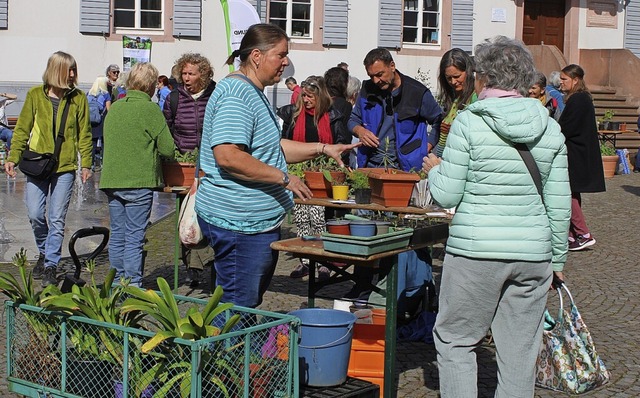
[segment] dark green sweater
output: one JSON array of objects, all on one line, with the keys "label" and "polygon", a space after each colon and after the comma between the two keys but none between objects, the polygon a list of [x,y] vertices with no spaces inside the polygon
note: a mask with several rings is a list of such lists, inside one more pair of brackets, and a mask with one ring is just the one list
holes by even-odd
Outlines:
[{"label": "dark green sweater", "polygon": [[100,188],[155,188],[163,185],[160,156],[173,159],[175,149],[174,142],[163,115],[159,107],[151,101],[149,95],[141,91],[129,90],[124,98],[119,100],[112,105],[105,119],[104,128],[104,149],[102,174],[100,180]]}]

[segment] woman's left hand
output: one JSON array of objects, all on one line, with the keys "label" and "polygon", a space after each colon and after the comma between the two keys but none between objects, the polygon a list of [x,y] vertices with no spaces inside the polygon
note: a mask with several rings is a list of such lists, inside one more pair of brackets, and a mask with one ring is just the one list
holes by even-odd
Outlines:
[{"label": "woman's left hand", "polygon": [[341,156],[343,152],[352,150],[352,149],[360,146],[363,144],[360,142],[353,144],[333,144],[331,145],[327,144],[324,149],[323,152],[325,155],[334,159],[337,161],[340,168],[345,166],[342,160]]},{"label": "woman's left hand", "polygon": [[82,182],[85,183],[91,177],[92,173],[90,169],[88,168],[82,168],[81,173]]},{"label": "woman's left hand", "polygon": [[298,177],[294,175],[289,175],[289,179],[290,179],[289,183],[285,188],[291,191],[299,198],[303,200],[309,199],[313,197],[312,193],[308,186]]},{"label": "woman's left hand", "polygon": [[442,159],[437,157],[434,153],[429,153],[428,155],[423,158],[423,162],[422,166],[423,170],[427,173],[434,167],[440,164],[442,160]]}]

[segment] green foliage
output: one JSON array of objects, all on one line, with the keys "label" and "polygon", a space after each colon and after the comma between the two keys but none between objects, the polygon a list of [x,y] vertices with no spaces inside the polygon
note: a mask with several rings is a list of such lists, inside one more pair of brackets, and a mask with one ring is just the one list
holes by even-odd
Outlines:
[{"label": "green foliage", "polygon": [[339,166],[336,160],[330,157],[325,156],[321,156],[316,158],[300,163],[304,171],[315,171],[317,172],[326,170],[329,171],[344,171],[344,168]]},{"label": "green foliage", "polygon": [[351,187],[354,189],[366,189],[370,188],[370,186],[368,174],[357,169],[348,173],[347,178]]},{"label": "green foliage", "polygon": [[[42,305],[49,310],[56,311],[61,311],[68,314],[85,317],[93,320],[115,324],[127,327],[137,327],[145,314],[140,311],[123,312],[121,306],[124,296],[127,282],[113,286],[116,270],[112,268],[108,271],[103,285],[97,285],[93,273],[95,265],[91,264],[89,268],[91,272],[91,282],[83,286],[73,285],[71,292],[63,294],[55,285],[53,289],[56,293],[43,299]],[[79,356],[95,358],[95,350],[100,342],[108,354],[107,359],[116,364],[123,365],[123,332],[118,330],[100,327],[95,329],[95,334],[76,335],[76,352]],[[84,333],[84,329],[76,333]]]},{"label": "green foliage", "polygon": [[296,176],[302,179],[304,178],[305,165],[304,161],[300,163],[290,164],[287,165],[288,169],[288,174]]},{"label": "green foliage", "polygon": [[196,164],[199,154],[199,149],[196,147],[194,150],[185,152],[186,153],[182,153],[177,149],[175,150],[174,157],[176,162],[185,163]]},{"label": "green foliage", "polygon": [[602,156],[616,156],[615,148],[610,144],[608,143],[601,143],[600,146],[600,152]]},{"label": "green foliage", "polygon": [[[212,325],[214,319],[233,307],[232,303],[219,304],[223,291],[219,285],[201,311],[197,306],[190,307],[183,317],[179,311],[178,304],[165,278],[159,277],[157,281],[161,295],[151,290],[144,291],[137,288],[127,287],[126,292],[131,296],[123,302],[122,309],[124,313],[141,311],[155,320],[159,329],[154,336],[141,346],[142,353],[148,353],[159,348],[164,361],[160,361],[149,372],[154,374],[154,378],[160,382],[161,387],[153,397],[164,397],[171,391],[173,387],[179,385],[184,397],[188,396],[191,386],[191,362],[182,345],[172,344],[162,344],[177,338],[194,341],[226,333],[232,329],[240,320],[240,314],[234,314],[221,329]],[[202,351],[202,366],[211,366],[228,371],[234,372],[233,367],[223,358],[224,350],[212,350],[206,349]],[[224,382],[217,376],[217,372],[203,372],[214,375],[208,381],[214,384],[227,397],[231,396],[227,390]]]},{"label": "green foliage", "polygon": [[596,121],[601,122],[611,121],[612,120],[615,113],[613,110],[609,109],[605,110],[605,111],[603,116]]},{"label": "green foliage", "polygon": [[338,186],[343,185],[347,185],[345,178],[346,176],[343,174],[337,175],[335,176],[331,175],[331,171],[327,170],[322,170],[323,175],[331,184],[332,185]]},{"label": "green foliage", "polygon": [[[43,301],[46,297],[56,293],[55,286],[51,285],[43,290],[36,290],[34,281],[32,275],[32,271],[27,271],[26,267],[30,265],[27,259],[26,251],[23,247],[12,257],[12,264],[18,268],[19,272],[19,280],[14,277],[10,272],[0,272],[0,292],[4,294],[17,304],[25,304],[38,307],[41,307]],[[37,345],[46,345],[50,333],[54,332],[57,328],[56,322],[47,317],[39,316],[32,312],[25,311],[24,314],[30,329],[30,338],[33,343]]]}]

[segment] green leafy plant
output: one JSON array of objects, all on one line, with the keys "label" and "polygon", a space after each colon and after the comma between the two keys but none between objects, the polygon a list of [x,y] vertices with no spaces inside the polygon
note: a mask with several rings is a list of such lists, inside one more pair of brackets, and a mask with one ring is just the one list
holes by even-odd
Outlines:
[{"label": "green leafy plant", "polygon": [[[61,311],[68,314],[85,317],[93,320],[115,324],[127,327],[138,327],[145,314],[141,311],[135,311],[123,312],[121,306],[127,285],[126,281],[118,285],[114,285],[116,270],[112,268],[108,271],[103,285],[97,285],[93,272],[96,264],[90,264],[91,282],[83,286],[73,285],[70,293],[62,293],[56,286],[53,290],[57,290],[56,294],[46,297],[42,303],[45,308],[54,311]],[[121,366],[123,365],[123,341],[124,333],[118,330],[100,327],[95,329],[95,333],[86,333],[85,329],[77,332],[85,335],[76,335],[76,353],[81,357],[90,357],[95,358],[96,354],[95,349],[100,347],[99,342],[108,356],[100,351],[99,357]]]},{"label": "green leafy plant", "polygon": [[296,176],[302,179],[304,178],[305,164],[305,162],[301,162],[299,163],[289,164],[287,165],[288,169],[288,174]]},{"label": "green leafy plant", "polygon": [[614,147],[611,144],[607,143],[603,143],[601,144],[600,145],[600,152],[602,156],[616,156],[616,152]]},{"label": "green leafy plant", "polygon": [[[219,285],[201,311],[198,306],[191,306],[182,317],[177,302],[165,278],[159,277],[157,281],[161,295],[151,290],[144,291],[140,289],[131,287],[126,288],[126,292],[131,296],[123,302],[122,309],[124,313],[141,311],[155,320],[159,329],[154,336],[141,346],[142,353],[149,353],[154,350],[160,350],[160,356],[165,359],[160,361],[147,373],[153,373],[161,386],[153,397],[165,397],[175,386],[179,386],[183,397],[188,396],[191,386],[191,359],[189,354],[185,352],[186,346],[175,344],[163,344],[177,338],[194,341],[226,333],[232,329],[240,320],[240,314],[235,314],[228,319],[222,328],[213,325],[214,319],[226,311],[232,308],[232,303],[220,304],[223,291]],[[205,368],[214,368],[234,373],[233,367],[224,358],[224,348],[214,350],[208,349],[203,350],[201,362]],[[225,383],[219,376],[220,372],[203,371],[203,374],[210,375],[206,380],[218,388],[226,398],[231,396]]]},{"label": "green leafy plant", "polygon": [[350,185],[354,189],[369,189],[370,187],[369,179],[368,174],[362,171],[355,169],[347,174],[347,179]]},{"label": "green leafy plant", "polygon": [[181,163],[183,163],[196,164],[199,154],[199,149],[196,147],[194,150],[185,152],[186,153],[182,153],[177,149],[175,150],[174,155],[174,161]]},{"label": "green leafy plant", "polygon": [[615,113],[613,110],[609,109],[607,109],[602,117],[598,119],[598,122],[603,122],[612,121],[613,117],[614,117]]}]

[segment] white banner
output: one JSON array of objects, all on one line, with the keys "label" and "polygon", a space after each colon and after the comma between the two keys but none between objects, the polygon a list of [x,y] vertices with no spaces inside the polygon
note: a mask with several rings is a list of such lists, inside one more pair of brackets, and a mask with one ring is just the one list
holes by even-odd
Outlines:
[{"label": "white banner", "polygon": [[[228,53],[229,55],[235,50],[239,48],[242,38],[250,26],[261,22],[256,10],[252,5],[245,0],[220,0],[222,5],[226,28]],[[234,71],[240,61],[236,59],[236,63],[230,67],[230,71]]]}]

